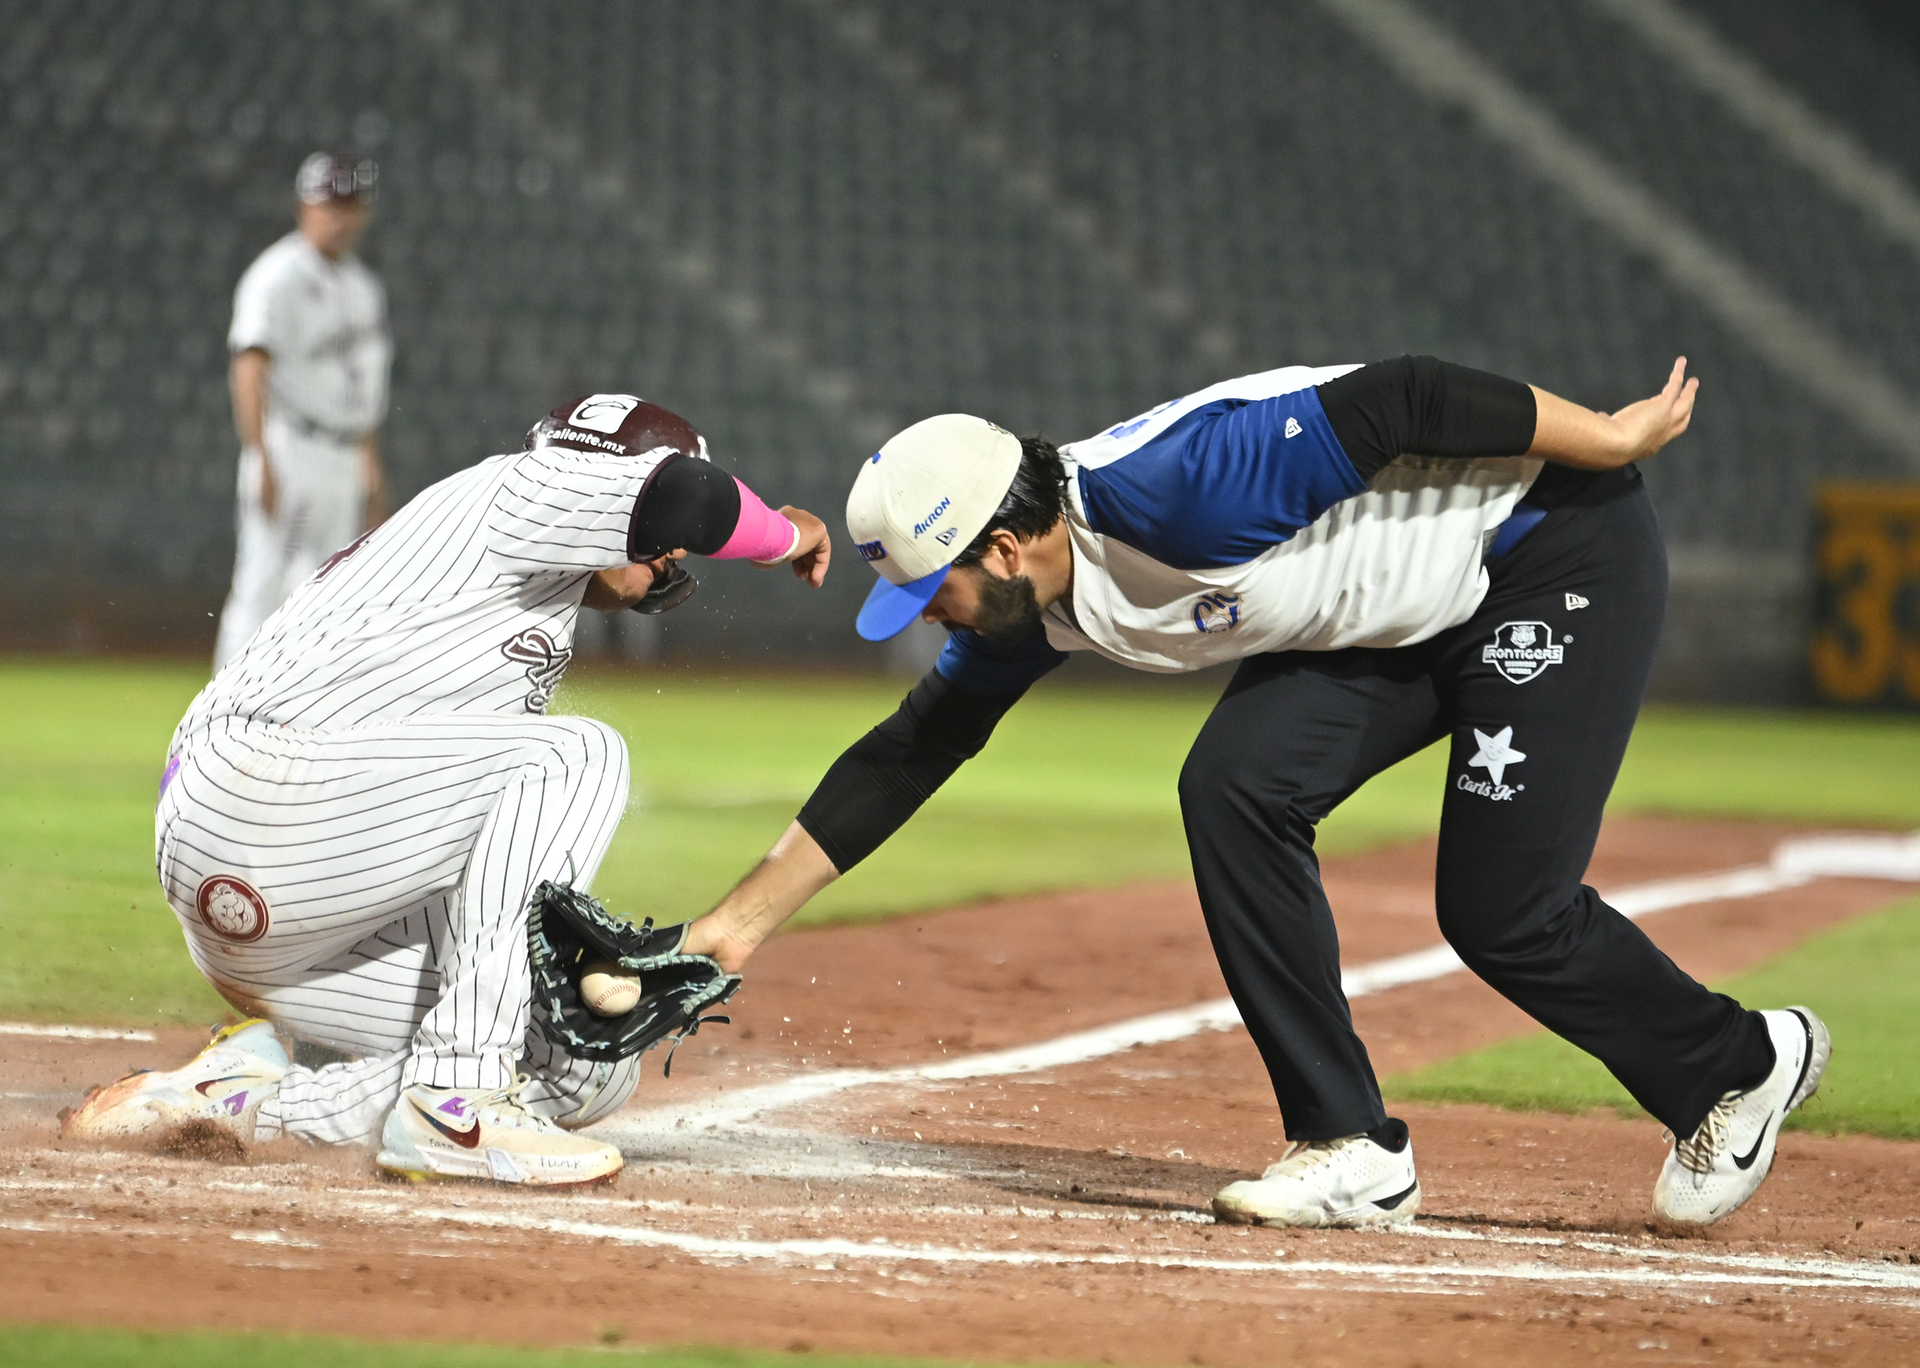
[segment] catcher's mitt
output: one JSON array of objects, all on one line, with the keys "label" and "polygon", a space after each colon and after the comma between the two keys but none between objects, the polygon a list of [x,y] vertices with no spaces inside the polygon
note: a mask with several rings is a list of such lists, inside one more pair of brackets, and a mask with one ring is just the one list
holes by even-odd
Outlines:
[{"label": "catcher's mitt", "polygon": [[[675,1044],[707,1022],[730,1022],[727,1016],[700,1013],[727,1000],[740,986],[741,976],[727,973],[710,957],[680,953],[686,934],[684,926],[656,931],[650,918],[636,926],[607,912],[595,899],[567,885],[544,880],[534,891],[529,910],[528,929],[535,1012],[545,1036],[574,1058],[612,1062],[643,1052],[671,1036]],[[604,959],[639,975],[641,997],[633,1009],[616,1017],[595,1016],[582,1002],[577,981],[583,965]]]}]

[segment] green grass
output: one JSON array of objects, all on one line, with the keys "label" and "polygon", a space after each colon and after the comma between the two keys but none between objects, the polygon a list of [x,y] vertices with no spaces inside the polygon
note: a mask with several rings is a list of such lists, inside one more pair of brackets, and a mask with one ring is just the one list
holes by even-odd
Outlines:
[{"label": "green grass", "polygon": [[1641,717],[1613,794],[1610,810],[1729,816],[1828,824],[1913,828],[1920,825],[1920,715],[1653,708]]},{"label": "green grass", "polygon": [[[1915,1087],[1915,1060],[1920,1058],[1920,899],[1911,899],[1882,912],[1827,930],[1756,969],[1714,985],[1750,1007],[1774,1007],[1798,1003],[1815,1009],[1832,1031],[1836,1051],[1818,1096],[1788,1120],[1788,1127],[1826,1133],[1860,1132],[1896,1138],[1920,1138],[1920,1088]],[[1384,1092],[1393,1100],[1476,1102],[1516,1109],[1573,1112],[1612,1107],[1627,1116],[1644,1114],[1598,1061],[1556,1037],[1542,1031],[1383,1081]]]},{"label": "green grass", "polygon": [[304,1368],[589,1368],[627,1360],[651,1368],[787,1368],[804,1363],[810,1368],[907,1368],[927,1361],[876,1357],[764,1352],[703,1347],[656,1348],[624,1345],[617,1329],[602,1332],[607,1347],[539,1350],[495,1346],[363,1341],[332,1337],[254,1333],[172,1332],[164,1333],[34,1326],[0,1326],[0,1362],[11,1368],[258,1368],[263,1364],[287,1363]]},{"label": "green grass", "polygon": [[[140,1024],[211,1019],[223,1010],[191,967],[152,874],[152,802],[167,738],[205,675],[190,665],[0,659],[0,1013],[0,1018]],[[1173,786],[1179,765],[1219,686],[1147,679],[1121,689],[1046,681],[1004,721],[992,741],[895,839],[815,901],[802,921],[846,920],[949,905],[988,896],[1186,876],[1187,863]],[[628,738],[634,773],[634,800],[595,886],[614,907],[672,921],[704,911],[770,845],[838,751],[894,708],[905,682],[809,676],[725,678],[661,672],[575,672],[556,709],[605,718]],[[1850,824],[1920,826],[1920,720],[1901,718],[1690,710],[1650,712],[1636,736],[1616,796],[1616,808],[1744,815]],[[1320,849],[1338,854],[1433,831],[1439,808],[1445,756],[1433,749],[1378,777],[1323,824]]]},{"label": "green grass", "polygon": [[[1186,750],[1214,701],[1215,690],[1185,686],[1139,689],[1043,685],[1002,721],[986,751],[959,771],[895,838],[817,898],[800,916],[802,922],[841,921],[1038,890],[1111,885],[1188,873],[1174,784]],[[636,784],[630,812],[596,882],[596,892],[623,907],[643,908],[669,920],[702,912],[779,837],[834,756],[894,709],[907,686],[898,680],[706,679],[669,675],[641,679],[601,673],[568,684],[556,709],[605,719],[627,736]],[[1321,848],[1339,853],[1428,828],[1437,813],[1440,778],[1433,757],[1421,757],[1380,778],[1325,826]]]},{"label": "green grass", "polygon": [[225,1009],[190,963],[154,875],[153,807],[168,740],[181,715],[205,680],[205,671],[176,665],[99,666],[0,661],[0,923],[0,1018],[131,1023],[216,1019]]}]

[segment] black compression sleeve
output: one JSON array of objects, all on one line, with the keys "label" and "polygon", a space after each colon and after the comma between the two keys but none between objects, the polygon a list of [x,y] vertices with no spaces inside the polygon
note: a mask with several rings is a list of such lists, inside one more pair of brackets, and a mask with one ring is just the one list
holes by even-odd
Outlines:
[{"label": "black compression sleeve", "polygon": [[1402,453],[1458,458],[1523,455],[1532,444],[1538,411],[1532,389],[1520,382],[1424,356],[1405,356],[1365,366],[1317,387],[1322,406],[1338,440],[1363,479],[1369,479]]},{"label": "black compression sleeve", "polygon": [[889,717],[848,748],[827,772],[796,818],[838,870],[843,874],[874,851],[915,812],[960,765],[983,747],[998,721],[1026,690],[986,697],[962,690],[934,671],[929,671]]},{"label": "black compression sleeve", "polygon": [[636,500],[628,534],[628,555],[633,562],[651,560],[679,547],[703,555],[720,550],[735,531],[740,515],[740,493],[733,477],[710,462],[676,453],[663,460],[651,473]]}]

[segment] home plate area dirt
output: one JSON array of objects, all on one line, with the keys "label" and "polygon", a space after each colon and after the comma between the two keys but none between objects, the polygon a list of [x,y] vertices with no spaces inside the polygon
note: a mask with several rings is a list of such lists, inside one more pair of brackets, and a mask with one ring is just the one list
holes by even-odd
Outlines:
[{"label": "home plate area dirt", "polygon": [[[411,1187],[378,1181],[361,1155],[276,1145],[234,1162],[61,1146],[52,1117],[87,1086],[133,1066],[181,1062],[205,1037],[172,1030],[155,1042],[0,1039],[0,1265],[9,1270],[3,1316],[17,1321],[252,1328],[537,1345],[707,1343],[1018,1362],[1180,1364],[1909,1363],[1920,1359],[1920,1145],[1786,1135],[1770,1182],[1748,1207],[1705,1233],[1654,1228],[1645,1211],[1666,1145],[1654,1121],[1408,1105],[1425,1196],[1423,1217],[1403,1233],[1305,1232],[1214,1225],[1209,1194],[1277,1158],[1283,1143],[1264,1073],[1243,1029],[1176,1013],[1224,996],[1190,885],[1172,884],[1031,898],[777,938],[757,957],[728,1027],[705,1030],[603,1130],[630,1158],[614,1184],[551,1196],[470,1185]],[[1653,911],[1642,924],[1687,969],[1711,977],[1761,961],[1820,928],[1886,905],[1914,887],[1888,878],[1825,877]],[[1356,996],[1355,1019],[1385,1073],[1527,1031],[1531,1023],[1468,975],[1457,972]],[[1431,842],[1326,863],[1349,971],[1433,946]],[[1792,830],[1748,824],[1634,819],[1609,824],[1589,877],[1605,892],[1739,868],[1765,869]],[[1143,1018],[1176,1025],[1129,1049],[1099,1029]]]}]

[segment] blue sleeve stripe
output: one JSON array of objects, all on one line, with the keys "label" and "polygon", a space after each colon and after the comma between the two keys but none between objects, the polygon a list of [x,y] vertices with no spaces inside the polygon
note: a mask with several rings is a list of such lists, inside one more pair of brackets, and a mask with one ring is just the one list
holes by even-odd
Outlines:
[{"label": "blue sleeve stripe", "polygon": [[1221,399],[1194,410],[1137,449],[1105,465],[1078,472],[1089,526],[1176,569],[1202,569],[1245,563],[1314,522],[1333,504],[1362,492],[1367,486],[1338,442],[1315,390],[1309,388],[1262,400]]},{"label": "blue sleeve stripe", "polygon": [[1068,654],[1050,646],[1041,627],[1032,639],[1012,648],[992,645],[970,629],[953,630],[933,668],[945,679],[966,692],[986,696],[1021,692],[1066,660]]}]

